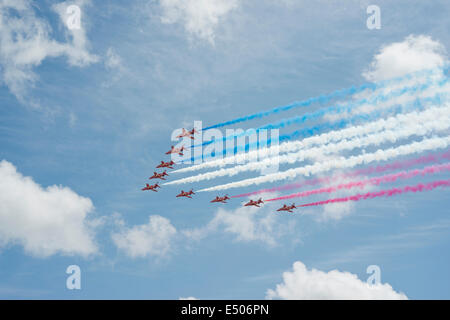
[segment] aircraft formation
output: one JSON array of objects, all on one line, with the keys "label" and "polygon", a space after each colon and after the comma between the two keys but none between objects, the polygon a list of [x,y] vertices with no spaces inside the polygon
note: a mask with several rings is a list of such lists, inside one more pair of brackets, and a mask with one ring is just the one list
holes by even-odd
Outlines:
[{"label": "aircraft formation", "polygon": [[[166,162],[162,160],[159,164],[155,167],[159,169],[174,169],[175,162],[171,160]],[[198,132],[194,128],[191,130],[186,130],[184,127],[181,134],[176,137],[179,138],[188,137],[194,140],[194,134]],[[155,171],[152,176],[149,177],[150,180],[155,179],[165,180],[169,175],[166,170],[159,173]],[[196,195],[192,188],[190,191],[181,190],[180,193],[175,196],[177,198],[187,198],[192,199],[192,195]],[[171,146],[170,150],[165,153],[167,155],[174,154],[178,154],[182,156],[185,149],[184,145],[178,148]],[[222,196],[217,196],[209,202],[211,203],[229,203],[226,201],[232,199],[227,195]],[[260,207],[264,202],[261,198],[257,200],[252,200],[242,205],[246,207],[251,206],[260,208]],[[158,192],[157,188],[161,188],[159,184],[157,183],[153,185],[146,183],[145,187],[140,190],[145,191],[149,191]],[[285,205],[277,210],[279,212],[283,211],[293,213],[292,209],[298,208],[293,204],[289,206]]]},{"label": "aircraft formation", "polygon": [[[205,141],[197,139],[196,130],[181,129],[177,137],[189,143],[172,146],[165,155],[180,155],[187,159],[180,161],[162,161],[155,166],[163,172],[154,172],[150,179],[166,180],[169,169],[174,175],[190,172],[189,176],[165,181],[161,185],[191,184],[206,180],[211,181],[217,178],[238,176],[237,180],[222,184],[217,182],[203,189],[195,189],[196,193],[207,192],[227,192],[234,188],[255,187],[254,191],[230,196],[221,194],[210,200],[211,204],[225,204],[236,198],[251,198],[242,206],[258,208],[273,201],[302,201],[314,196],[320,199],[301,204],[287,203],[276,209],[277,213],[294,213],[295,209],[397,196],[407,193],[413,194],[450,187],[450,179],[446,176],[413,184],[406,184],[414,178],[430,179],[435,175],[450,172],[450,84],[448,76],[450,64],[414,72],[390,79],[353,86],[270,109],[249,114],[201,128],[201,133],[225,127],[267,117],[267,121],[254,128],[238,133],[236,129],[230,134]],[[273,198],[253,199],[258,195],[288,190],[292,193],[279,195]],[[209,145],[213,147],[214,153],[208,147],[193,155],[185,150]],[[195,191],[181,191],[176,198],[193,198]],[[276,139],[261,134],[267,131],[283,129],[281,134],[277,132]],[[296,108],[300,112],[283,118],[279,114]],[[160,185],[147,185],[141,190],[157,192]],[[377,191],[361,192],[367,186],[377,186]],[[262,169],[271,167],[278,168],[271,173],[263,173]],[[245,144],[237,148],[235,144],[241,137]],[[193,165],[180,168],[174,166],[188,163]],[[335,195],[344,189],[347,196]],[[273,184],[268,188],[257,187],[268,183]],[[250,141],[257,132],[257,143]],[[280,182],[288,180],[293,181],[284,185]],[[290,126],[302,126],[288,131]],[[395,184],[390,187],[382,187],[383,184]],[[207,168],[209,172],[195,173]],[[248,173],[252,173],[251,177],[242,178]],[[226,141],[232,142],[230,147]]]}]

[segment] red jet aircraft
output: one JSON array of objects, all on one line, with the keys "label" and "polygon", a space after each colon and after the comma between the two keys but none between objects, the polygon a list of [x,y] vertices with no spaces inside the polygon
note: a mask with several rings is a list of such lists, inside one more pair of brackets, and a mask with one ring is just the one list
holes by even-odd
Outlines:
[{"label": "red jet aircraft", "polygon": [[160,173],[154,172],[153,176],[149,177],[149,179],[156,179],[167,180],[163,177],[165,176],[169,176],[168,175],[165,170],[164,172]]},{"label": "red jet aircraft", "polygon": [[264,203],[262,199],[260,197],[260,199],[256,201],[252,200],[251,200],[247,203],[243,206],[252,206],[261,207],[258,205]]},{"label": "red jet aircraft", "polygon": [[195,194],[192,189],[188,192],[184,192],[183,190],[175,197],[185,197],[190,198],[192,199],[191,195]]},{"label": "red jet aircraft", "polygon": [[158,168],[168,168],[173,169],[173,167],[172,167],[175,163],[172,161],[167,162],[161,161],[161,163],[157,166],[155,167]]},{"label": "red jet aircraft", "polygon": [[284,206],[282,207],[277,210],[278,212],[282,211],[286,211],[290,213],[294,213],[293,212],[292,210],[297,208],[294,203],[290,206],[285,205],[287,204],[282,205]]},{"label": "red jet aircraft", "polygon": [[224,197],[216,196],[217,197],[209,202],[213,203],[217,203],[219,202],[224,203],[228,203],[225,201],[231,199],[227,196],[229,195],[225,195]]},{"label": "red jet aircraft", "polygon": [[183,156],[183,152],[185,149],[183,145],[181,148],[176,148],[173,146],[171,146],[171,149],[167,152],[164,154],[170,154],[177,153],[181,156]]},{"label": "red jet aircraft", "polygon": [[157,192],[156,188],[160,188],[159,184],[157,183],[154,185],[149,185],[147,182],[146,187],[145,187],[140,190],[144,191],[149,190],[156,192]]},{"label": "red jet aircraft", "polygon": [[198,133],[195,129],[194,127],[191,131],[188,131],[184,128],[182,128],[182,133],[176,137],[178,138],[189,137],[194,140],[194,133]]}]

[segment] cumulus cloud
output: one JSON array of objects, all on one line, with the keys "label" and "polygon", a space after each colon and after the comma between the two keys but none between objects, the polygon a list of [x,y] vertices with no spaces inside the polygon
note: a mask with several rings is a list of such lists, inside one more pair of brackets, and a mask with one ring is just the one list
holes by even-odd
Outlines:
[{"label": "cumulus cloud", "polygon": [[368,81],[378,81],[400,76],[417,71],[425,69],[429,69],[443,66],[448,60],[445,48],[441,43],[432,39],[428,36],[422,35],[410,35],[400,42],[396,42],[382,47],[371,63],[369,69],[362,74]]},{"label": "cumulus cloud", "polygon": [[[36,16],[32,2],[28,0],[0,1],[0,60],[2,81],[19,100],[24,104],[28,88],[34,84],[38,77],[34,72],[33,68],[40,65],[46,58],[65,56],[70,65],[82,67],[98,61],[98,57],[88,52],[88,42],[82,19],[81,28],[72,30],[64,27],[67,42],[59,42],[51,38],[52,29],[46,20]],[[52,6],[53,10],[59,15],[61,21],[64,25],[68,19],[66,10],[69,4],[75,4],[81,8],[88,3],[82,0],[63,2]],[[30,105],[38,106],[34,102]]]},{"label": "cumulus cloud", "polygon": [[293,264],[293,271],[283,272],[283,282],[277,285],[275,290],[269,289],[265,298],[272,299],[303,300],[315,299],[324,300],[334,300],[338,299],[347,300],[374,300],[378,299],[389,300],[403,300],[408,298],[405,294],[396,292],[388,283],[381,284],[381,283],[370,285],[362,281],[354,274],[333,270],[329,272],[325,272],[314,269],[308,270],[302,262],[298,261]]},{"label": "cumulus cloud", "polygon": [[212,43],[214,42],[215,32],[217,26],[222,19],[232,10],[237,9],[240,0],[160,0],[160,4],[163,10],[163,14],[161,18],[161,22],[168,24],[179,23],[183,25],[186,31],[190,34],[206,40]]},{"label": "cumulus cloud", "polygon": [[98,251],[93,239],[96,219],[87,220],[88,215],[94,208],[90,199],[80,196],[69,188],[55,185],[44,188],[34,182],[32,178],[24,176],[18,172],[13,164],[3,160],[0,164],[0,247],[12,244],[22,245],[25,251],[33,256],[46,257],[59,253],[67,255],[76,255],[87,256]]},{"label": "cumulus cloud", "polygon": [[295,221],[292,219],[284,219],[283,215],[275,214],[276,204],[270,203],[265,203],[262,208],[246,207],[239,207],[233,210],[227,210],[223,208],[218,208],[214,217],[207,225],[201,228],[190,230],[184,230],[183,234],[189,238],[199,240],[219,230],[223,230],[226,233],[234,235],[236,241],[243,242],[261,242],[271,246],[275,246],[278,239],[287,234],[291,233],[295,226]]},{"label": "cumulus cloud", "polygon": [[175,228],[168,219],[157,215],[153,215],[149,217],[149,222],[146,224],[134,226],[130,228],[126,227],[123,221],[119,219],[117,223],[120,227],[120,231],[112,234],[112,239],[116,246],[128,256],[134,258],[152,256],[165,256],[170,250],[172,241],[177,232]]}]

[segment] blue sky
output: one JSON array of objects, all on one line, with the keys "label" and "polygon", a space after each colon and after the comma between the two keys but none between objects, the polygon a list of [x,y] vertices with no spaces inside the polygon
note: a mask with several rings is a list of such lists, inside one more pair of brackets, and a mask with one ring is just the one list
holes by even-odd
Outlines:
[{"label": "blue sky", "polygon": [[[287,0],[188,1],[186,6],[179,1],[69,1],[0,2],[2,17],[17,18],[23,34],[34,36],[38,26],[46,30],[36,42],[6,41],[18,31],[11,25],[0,33],[0,70],[2,79],[0,89],[0,159],[12,164],[21,176],[31,177],[32,183],[16,176],[14,185],[4,185],[5,190],[17,190],[15,197],[28,205],[1,200],[8,205],[0,206],[4,228],[0,228],[0,298],[87,299],[177,299],[181,297],[195,297],[201,299],[264,299],[268,290],[283,282],[283,272],[290,271],[296,261],[325,272],[335,269],[354,274],[363,282],[368,278],[366,267],[377,264],[381,270],[381,281],[412,299],[449,299],[450,227],[448,190],[438,189],[431,192],[365,201],[334,209],[339,212],[330,219],[322,219],[325,208],[308,208],[307,214],[275,216],[271,207],[243,213],[239,210],[241,199],[234,199],[221,210],[209,203],[216,193],[198,193],[194,199],[176,199],[175,194],[192,186],[165,186],[157,193],[145,193],[140,190],[172,143],[170,137],[174,128],[191,127],[196,119],[209,125],[368,81],[364,76],[378,53],[391,44],[404,42],[408,36],[422,36],[439,44],[430,57],[447,59],[450,4],[446,1],[348,1],[344,2]],[[149,219],[156,216],[159,228],[151,229],[146,248],[119,247],[113,236],[149,224]],[[81,29],[71,34],[58,13],[70,3],[81,7]],[[66,267],[73,264],[79,265],[82,272],[82,290],[66,290]],[[255,231],[241,233],[220,217],[244,214]],[[369,30],[366,26],[368,4],[377,4],[381,10],[381,30]],[[241,124],[245,129],[306,111],[297,109],[273,117]],[[193,184],[195,190],[217,184],[248,178],[250,173],[238,176]],[[55,185],[54,196],[60,200],[41,207],[46,187]],[[195,229],[206,233],[199,241],[185,234]],[[26,211],[22,219],[14,219],[18,209]],[[442,173],[434,179],[448,179],[450,174]],[[53,224],[42,223],[49,217],[58,221]],[[424,68],[431,63],[425,51]],[[71,211],[70,219],[57,219]],[[417,178],[412,184],[433,178]],[[250,186],[237,192],[255,190]],[[308,111],[322,107],[314,104]]]}]

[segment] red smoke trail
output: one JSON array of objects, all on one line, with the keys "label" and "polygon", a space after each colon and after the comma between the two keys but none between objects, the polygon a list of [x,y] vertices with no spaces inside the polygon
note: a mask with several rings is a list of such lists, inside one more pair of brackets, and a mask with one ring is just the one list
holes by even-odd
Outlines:
[{"label": "red smoke trail", "polygon": [[438,187],[446,187],[450,186],[450,179],[446,180],[435,181],[425,184],[420,183],[414,186],[406,186],[402,188],[394,188],[386,190],[382,190],[377,192],[370,192],[363,194],[357,194],[357,195],[331,199],[317,202],[309,203],[298,206],[299,207],[317,206],[322,205],[333,203],[338,203],[352,201],[356,201],[370,199],[383,196],[390,197],[394,195],[397,195],[410,192],[414,192],[430,191]]},{"label": "red smoke trail", "polygon": [[442,171],[450,170],[450,163],[445,163],[445,164],[429,166],[422,169],[416,169],[409,171],[404,171],[379,177],[375,177],[360,181],[356,181],[347,183],[343,183],[336,186],[326,187],[302,192],[270,199],[264,200],[265,201],[274,201],[290,199],[295,198],[305,197],[317,194],[324,193],[330,193],[335,192],[342,189],[350,189],[356,187],[362,188],[367,185],[378,185],[384,183],[394,182],[398,179],[409,179],[419,175],[422,175],[438,173]]},{"label": "red smoke trail", "polygon": [[431,154],[429,155],[411,159],[397,161],[383,165],[354,170],[336,177],[329,177],[317,178],[303,181],[303,182],[291,184],[265,189],[258,190],[253,192],[235,195],[230,198],[235,198],[246,197],[263,193],[267,193],[295,189],[318,184],[328,184],[333,181],[345,178],[376,173],[380,173],[392,170],[406,169],[416,165],[438,162],[440,160],[450,160],[450,151],[440,154]]}]

